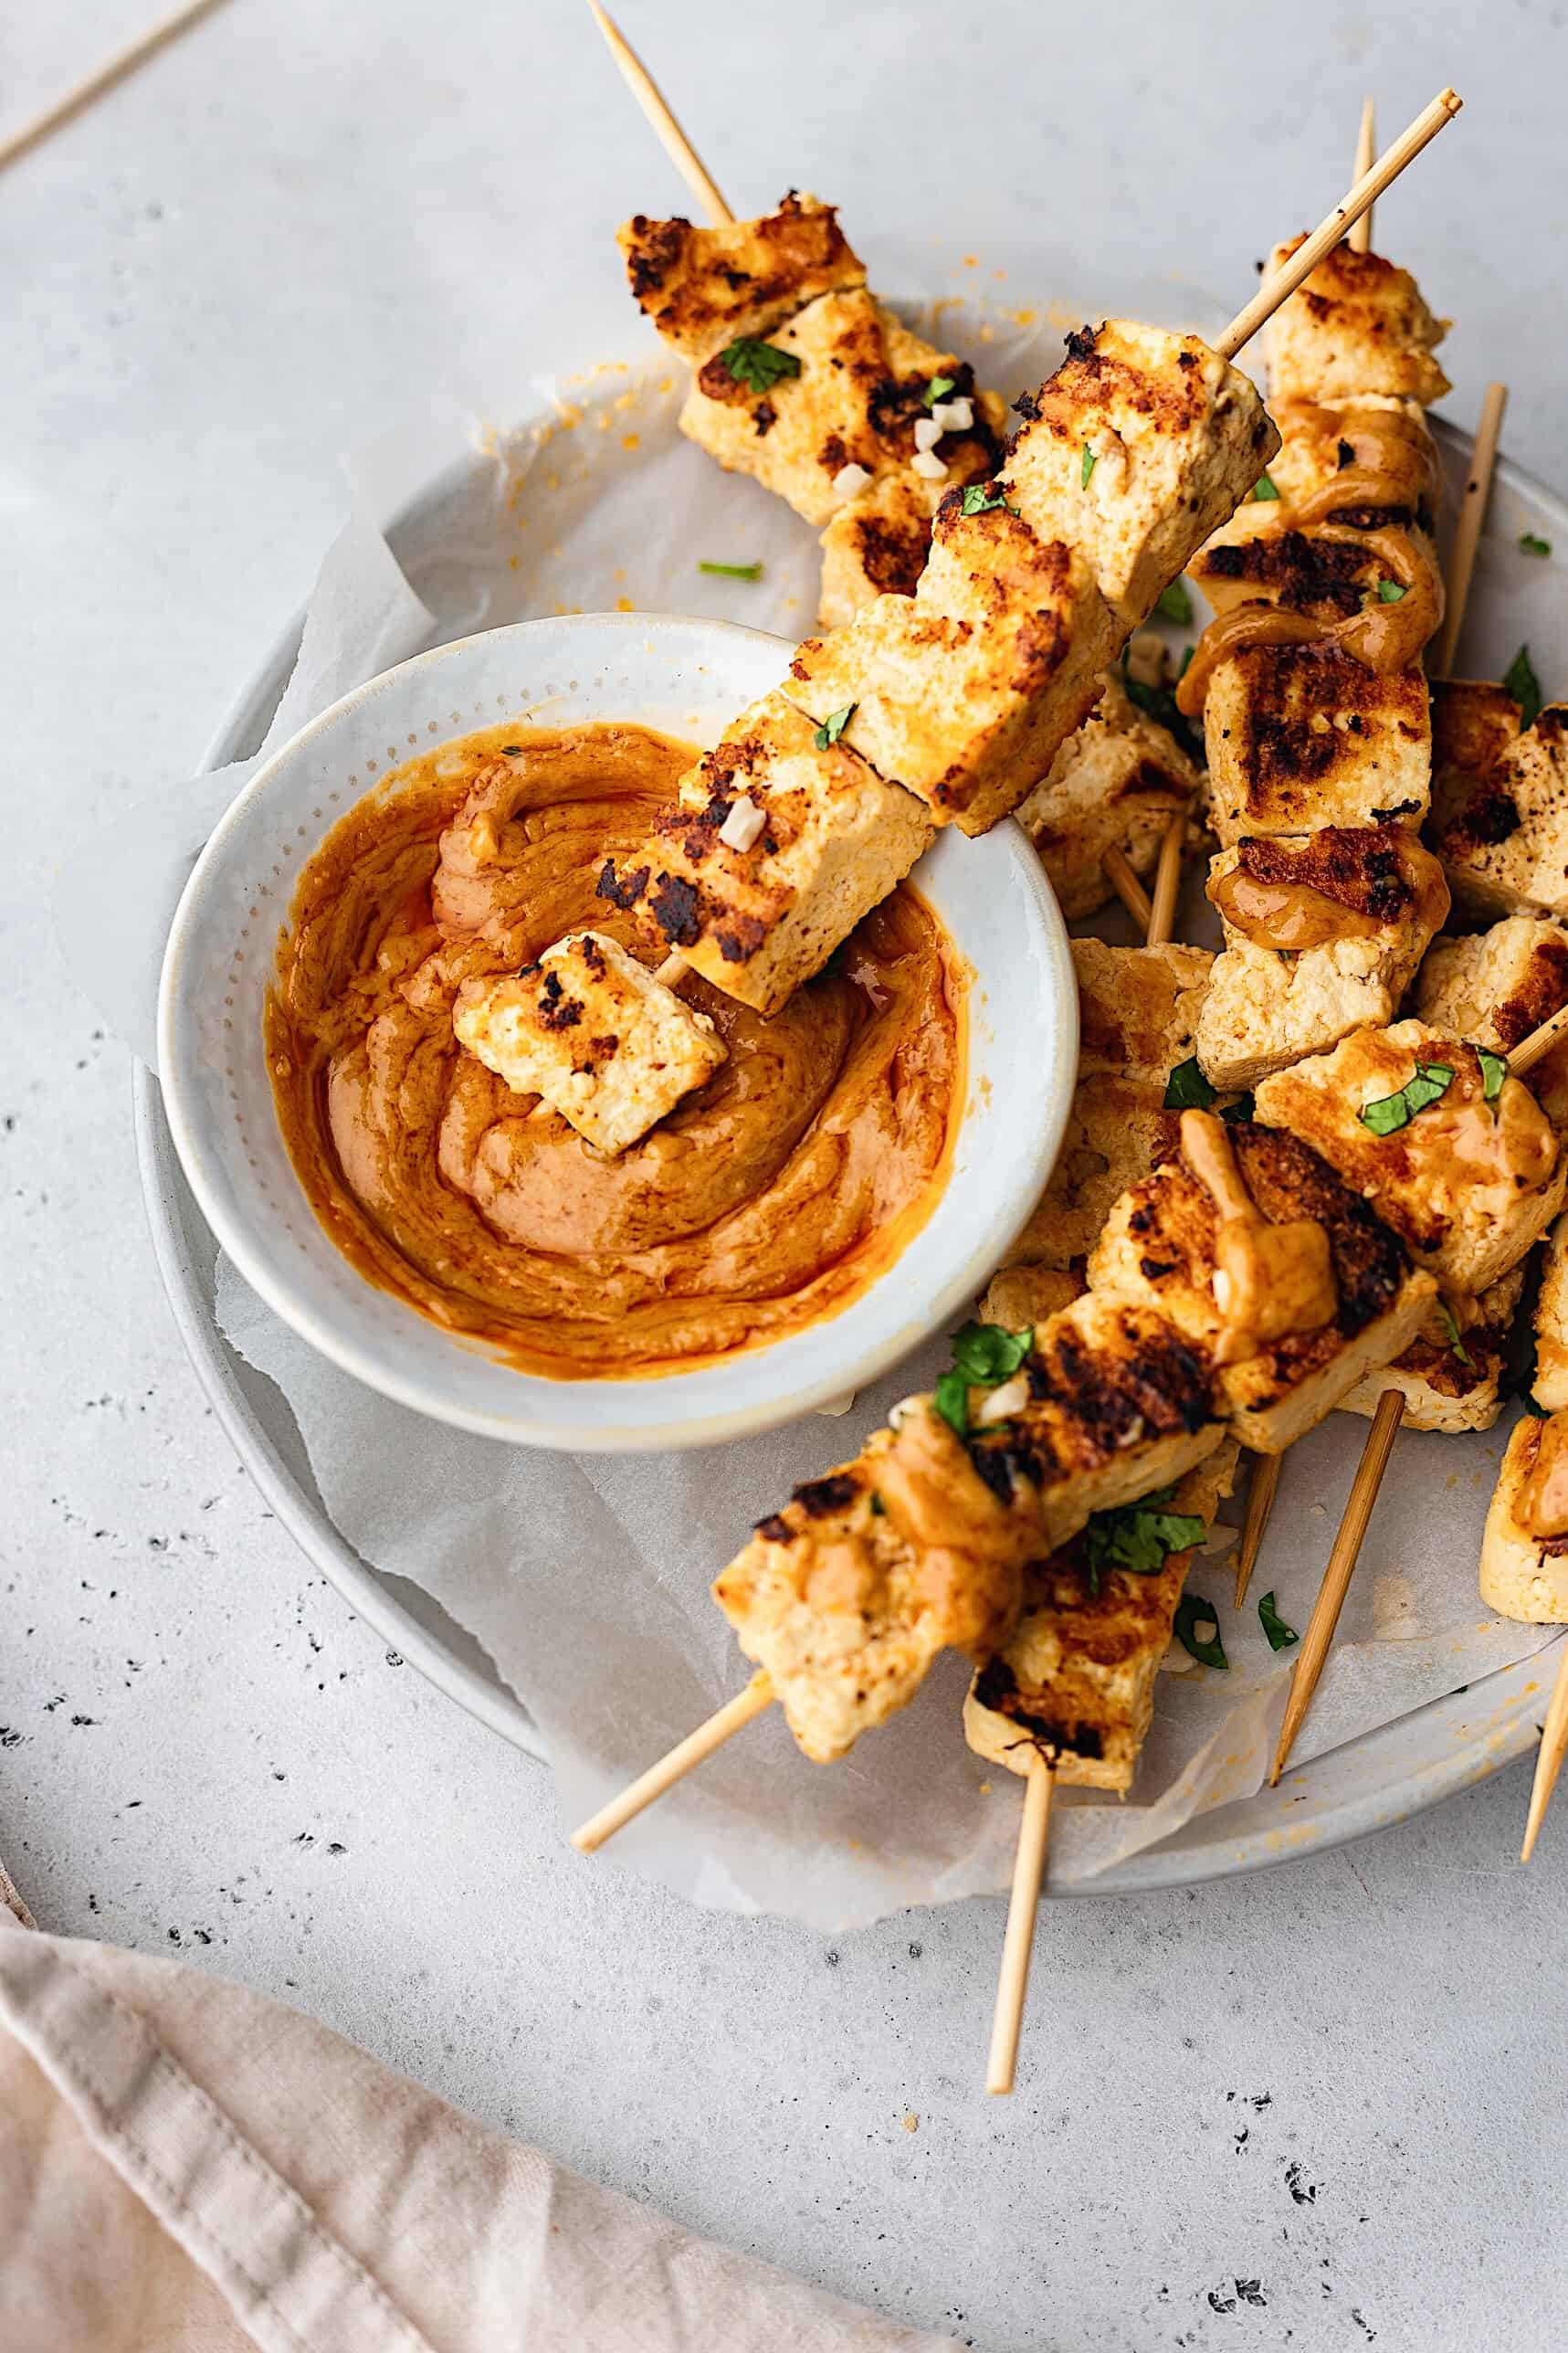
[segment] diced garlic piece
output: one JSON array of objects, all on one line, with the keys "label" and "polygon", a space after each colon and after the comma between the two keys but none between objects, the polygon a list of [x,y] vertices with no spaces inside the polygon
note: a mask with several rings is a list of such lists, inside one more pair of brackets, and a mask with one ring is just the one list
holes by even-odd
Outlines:
[{"label": "diced garlic piece", "polygon": [[873,478],[868,470],[852,460],[840,468],[833,478],[831,488],[835,494],[845,499],[854,498],[869,486]]},{"label": "diced garlic piece", "polygon": [[948,471],[947,465],[931,450],[919,450],[911,460],[912,470],[924,479],[937,480],[945,479]]},{"label": "diced garlic piece", "polygon": [[939,402],[933,406],[931,414],[943,434],[952,431],[970,432],[973,425],[973,412],[972,401],[967,396],[959,396],[951,400]]},{"label": "diced garlic piece", "polygon": [[944,428],[934,413],[916,419],[913,429],[915,446],[919,451],[931,451],[942,438]]},{"label": "diced garlic piece", "polygon": [[974,1418],[977,1424],[985,1425],[1010,1419],[1021,1412],[1028,1403],[1030,1393],[1026,1376],[1020,1372],[990,1392]]},{"label": "diced garlic piece", "polygon": [[719,832],[719,840],[731,849],[743,852],[751,849],[765,828],[766,819],[764,810],[743,793],[734,800]]}]

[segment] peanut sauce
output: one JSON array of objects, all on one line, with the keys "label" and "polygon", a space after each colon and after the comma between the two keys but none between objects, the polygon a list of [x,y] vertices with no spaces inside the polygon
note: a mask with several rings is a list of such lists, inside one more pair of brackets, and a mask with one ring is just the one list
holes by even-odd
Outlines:
[{"label": "peanut sauce", "polygon": [[1384,674],[1414,664],[1441,623],[1444,608],[1443,584],[1429,545],[1399,530],[1356,531],[1326,525],[1321,536],[1363,547],[1383,578],[1390,579],[1405,592],[1390,603],[1371,593],[1357,612],[1331,620],[1258,600],[1237,606],[1212,619],[1197,642],[1193,659],[1174,691],[1178,708],[1188,717],[1200,716],[1213,671],[1219,663],[1254,645],[1331,641],[1368,670]]},{"label": "peanut sauce", "polygon": [[1542,1539],[1568,1535],[1568,1412],[1559,1410],[1539,1423],[1533,1457],[1520,1487],[1515,1517],[1525,1533]]},{"label": "peanut sauce", "polygon": [[1302,402],[1292,411],[1306,428],[1351,449],[1352,458],[1301,501],[1285,501],[1281,521],[1300,528],[1336,518],[1402,509],[1415,515],[1435,503],[1440,483],[1436,447],[1425,420],[1397,409],[1349,411]]},{"label": "peanut sauce", "polygon": [[1383,927],[1375,916],[1348,906],[1325,892],[1306,884],[1258,881],[1239,866],[1210,881],[1206,895],[1226,924],[1254,944],[1281,952],[1297,953],[1342,938],[1374,936]]},{"label": "peanut sauce", "polygon": [[1218,1215],[1215,1248],[1214,1297],[1222,1320],[1215,1345],[1216,1364],[1244,1362],[1275,1340],[1321,1329],[1335,1318],[1340,1304],[1327,1231],[1313,1219],[1271,1222],[1264,1218],[1247,1189],[1225,1123],[1210,1112],[1186,1111],[1179,1123],[1182,1158],[1214,1200]]},{"label": "peanut sauce", "polygon": [[864,919],[837,957],[768,1020],[689,974],[680,993],[716,1024],[730,1059],[638,1144],[615,1158],[597,1153],[553,1111],[517,1092],[455,1042],[450,1008],[462,981],[514,973],[570,929],[590,923],[651,964],[658,960],[625,915],[595,896],[605,859],[633,853],[696,754],[688,747],[631,724],[527,732],[512,723],[437,746],[388,776],[337,824],[301,873],[265,1013],[265,1038],[279,1123],[299,1178],[321,1224],[360,1274],[444,1326],[530,1372],[570,1380],[674,1370],[768,1342],[842,1310],[889,1266],[930,1215],[946,1181],[964,1094],[964,965],[920,894],[905,884]]}]

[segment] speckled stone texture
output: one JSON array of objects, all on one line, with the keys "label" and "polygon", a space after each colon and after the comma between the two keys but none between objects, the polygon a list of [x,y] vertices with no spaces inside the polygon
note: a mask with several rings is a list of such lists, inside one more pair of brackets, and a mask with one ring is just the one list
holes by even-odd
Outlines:
[{"label": "speckled stone texture", "polygon": [[[326,10],[272,0],[229,8],[0,184],[0,517],[7,1026],[1,1103],[5,1514],[0,1515],[0,1852],[46,1926],[188,1957],[290,1997],[452,2098],[706,2231],[994,2353],[1267,2348],[1542,2348],[1557,2342],[1568,2274],[1559,2215],[1568,1801],[1561,1801],[1528,1875],[1515,1867],[1525,1767],[1353,1852],[1185,1894],[1047,1909],[1016,2098],[988,2103],[979,2089],[1003,1909],[994,1902],[897,1920],[832,1947],[784,1926],[704,1916],[564,1848],[544,1777],[391,1659],[273,1525],[206,1411],[158,1290],[135,1182],[126,1063],[58,967],[45,899],[59,847],[157,782],[187,774],[261,648],[302,594],[342,507],[336,457],[426,385],[495,380],[498,352],[584,357],[632,336],[607,233],[633,209],[679,209],[682,192],[627,105],[578,0]],[[1568,46],[1560,9],[1242,11],[1200,0],[1096,19],[1005,0],[983,13],[879,3],[763,11],[626,0],[625,17],[735,202],[761,204],[795,181],[836,197],[883,280],[908,283],[1035,216],[1043,239],[1246,294],[1256,258],[1336,194],[1368,88],[1391,129],[1451,78],[1468,111],[1379,214],[1380,237],[1458,323],[1445,354],[1463,421],[1491,375],[1513,379],[1507,448],[1563,486],[1562,91]],[[142,0],[63,0],[16,18],[1,104],[13,121],[153,13]]]}]

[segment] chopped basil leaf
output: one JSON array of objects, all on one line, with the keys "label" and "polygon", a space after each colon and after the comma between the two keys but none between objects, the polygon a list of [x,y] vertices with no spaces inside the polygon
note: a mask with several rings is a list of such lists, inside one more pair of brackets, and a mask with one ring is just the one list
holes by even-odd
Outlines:
[{"label": "chopped basil leaf", "polygon": [[1280,495],[1269,474],[1266,470],[1258,479],[1250,495],[1253,501],[1279,501]]},{"label": "chopped basil leaf", "polygon": [[1550,1418],[1549,1409],[1541,1405],[1532,1394],[1526,1394],[1522,1401],[1524,1412],[1532,1418],[1543,1419]]},{"label": "chopped basil leaf", "polygon": [[1181,663],[1178,671],[1178,682],[1184,678],[1194,658],[1195,647],[1190,644],[1184,648]]},{"label": "chopped basil leaf", "polygon": [[1270,1590],[1259,1598],[1258,1612],[1261,1625],[1274,1651],[1294,1645],[1300,1640],[1298,1632],[1285,1622],[1278,1612],[1274,1592]]},{"label": "chopped basil leaf", "polygon": [[1216,1100],[1216,1091],[1205,1076],[1196,1057],[1193,1056],[1173,1068],[1169,1073],[1162,1105],[1166,1109],[1207,1109]]},{"label": "chopped basil leaf", "polygon": [[1543,693],[1530,659],[1528,644],[1521,646],[1504,677],[1503,683],[1507,691],[1520,706],[1522,729],[1530,730],[1543,706]]},{"label": "chopped basil leaf", "polygon": [[1402,601],[1407,592],[1405,586],[1391,579],[1379,579],[1376,591],[1378,601],[1384,604],[1391,604]]},{"label": "chopped basil leaf", "polygon": [[955,1335],[952,1343],[954,1366],[971,1385],[994,1388],[1011,1377],[1024,1365],[1035,1337],[1032,1326],[1016,1333],[999,1325],[970,1322]]},{"label": "chopped basil leaf", "polygon": [[1526,531],[1519,536],[1518,544],[1522,553],[1540,557],[1549,557],[1552,553],[1552,543],[1538,534]]},{"label": "chopped basil leaf", "polygon": [[942,1374],[936,1381],[934,1391],[934,1409],[946,1420],[959,1437],[966,1437],[969,1428],[968,1405],[968,1379],[962,1371],[953,1369]]},{"label": "chopped basil leaf", "polygon": [[732,379],[758,394],[764,394],[782,379],[800,375],[802,365],[799,356],[758,338],[742,337],[721,351],[718,359]]},{"label": "chopped basil leaf", "polygon": [[857,703],[851,702],[830,714],[825,722],[816,728],[814,737],[815,746],[819,750],[826,750],[837,743],[852,718],[858,707]]},{"label": "chopped basil leaf", "polygon": [[1000,508],[1018,517],[1020,511],[1006,501],[1000,491],[993,491],[988,485],[972,484],[965,487],[963,492],[961,512],[965,517]]},{"label": "chopped basil leaf", "polygon": [[951,376],[936,375],[930,380],[925,396],[925,406],[930,409],[954,389],[956,379]]},{"label": "chopped basil leaf", "polygon": [[1083,445],[1080,477],[1080,487],[1088,488],[1097,459],[1096,454],[1087,443]]},{"label": "chopped basil leaf", "polygon": [[1194,617],[1192,599],[1184,580],[1178,578],[1163,590],[1156,601],[1156,611],[1180,627],[1190,625]]},{"label": "chopped basil leaf", "polygon": [[1204,757],[1204,748],[1201,739],[1178,707],[1173,691],[1167,687],[1151,687],[1131,673],[1128,653],[1124,648],[1122,659],[1122,681],[1125,692],[1136,707],[1168,730],[1184,751],[1200,762]]},{"label": "chopped basil leaf", "polygon": [[1220,1118],[1228,1124],[1240,1124],[1251,1122],[1256,1114],[1255,1096],[1250,1091],[1241,1094],[1236,1102],[1222,1108],[1219,1113]]},{"label": "chopped basil leaf", "polygon": [[869,1510],[872,1516],[886,1516],[886,1505],[879,1493],[872,1490],[869,1499]]},{"label": "chopped basil leaf", "polygon": [[1440,1064],[1417,1062],[1414,1075],[1403,1089],[1384,1098],[1373,1100],[1362,1107],[1358,1114],[1361,1124],[1374,1134],[1384,1136],[1403,1129],[1417,1113],[1440,1100],[1454,1078],[1454,1069]]},{"label": "chopped basil leaf", "polygon": [[1093,1591],[1098,1592],[1100,1577],[1108,1570],[1119,1569],[1136,1574],[1158,1574],[1171,1554],[1190,1550],[1204,1539],[1208,1526],[1203,1517],[1166,1510],[1174,1490],[1168,1488],[1155,1492],[1134,1504],[1093,1514],[1085,1526],[1083,1544]]},{"label": "chopped basil leaf", "polygon": [[763,573],[763,562],[758,561],[743,564],[730,564],[706,560],[699,561],[698,568],[700,574],[753,582],[761,580]]},{"label": "chopped basil leaf", "polygon": [[1464,1344],[1457,1319],[1447,1301],[1440,1296],[1436,1303],[1438,1314],[1444,1325],[1450,1353],[1464,1366],[1472,1368],[1474,1361]]},{"label": "chopped basil leaf", "polygon": [[1509,1066],[1506,1058],[1479,1046],[1476,1050],[1481,1069],[1483,1080],[1483,1099],[1489,1103],[1496,1100],[1509,1073]]},{"label": "chopped basil leaf", "polygon": [[[1184,1592],[1178,1605],[1173,1620],[1173,1632],[1190,1655],[1202,1663],[1224,1670],[1229,1667],[1220,1637],[1217,1614],[1201,1597]],[[1212,1625],[1212,1637],[1200,1637],[1197,1629]]]}]

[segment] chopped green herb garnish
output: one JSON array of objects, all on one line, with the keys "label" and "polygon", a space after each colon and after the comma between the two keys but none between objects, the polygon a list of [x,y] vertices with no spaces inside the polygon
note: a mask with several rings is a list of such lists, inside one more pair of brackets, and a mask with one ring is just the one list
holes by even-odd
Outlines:
[{"label": "chopped green herb garnish", "polygon": [[1169,1073],[1163,1101],[1163,1108],[1178,1110],[1209,1108],[1216,1099],[1216,1091],[1205,1076],[1195,1055],[1173,1068]]},{"label": "chopped green herb garnish", "polygon": [[1503,685],[1520,706],[1522,728],[1527,731],[1532,726],[1543,705],[1542,691],[1530,659],[1528,644],[1521,646],[1504,677]]},{"label": "chopped green herb garnish", "polygon": [[[1202,1663],[1224,1670],[1229,1666],[1220,1638],[1217,1615],[1211,1606],[1195,1594],[1184,1593],[1178,1605],[1173,1620],[1173,1632],[1190,1655]],[[1205,1626],[1213,1628],[1212,1637],[1199,1637],[1198,1629]]]},{"label": "chopped green herb garnish", "polygon": [[1518,544],[1521,552],[1539,557],[1549,557],[1552,553],[1552,545],[1550,542],[1536,533],[1526,532],[1520,535]]},{"label": "chopped green herb garnish", "polygon": [[1015,1332],[1001,1326],[971,1322],[963,1326],[952,1339],[953,1365],[936,1380],[934,1394],[935,1409],[960,1437],[969,1434],[968,1392],[971,1388],[995,1388],[1018,1372],[1027,1357],[1034,1339],[1033,1327]]},{"label": "chopped green herb garnish", "polygon": [[1364,1104],[1358,1114],[1361,1124],[1376,1135],[1384,1136],[1403,1129],[1417,1113],[1440,1100],[1455,1076],[1452,1067],[1417,1061],[1413,1078],[1397,1092]]},{"label": "chopped green herb garnish", "polygon": [[1254,1094],[1249,1091],[1241,1094],[1235,1103],[1222,1108],[1219,1113],[1220,1118],[1228,1124],[1239,1124],[1251,1122],[1255,1115],[1256,1106]]},{"label": "chopped green herb garnish", "polygon": [[705,560],[701,560],[697,566],[700,574],[752,582],[761,581],[764,567],[760,560],[740,565]]},{"label": "chopped green herb garnish", "polygon": [[1483,1078],[1483,1099],[1489,1103],[1497,1099],[1509,1074],[1509,1065],[1505,1057],[1479,1046],[1476,1050]]},{"label": "chopped green herb garnish", "polygon": [[1190,625],[1194,617],[1192,599],[1184,580],[1179,578],[1163,589],[1156,601],[1156,611],[1180,627]]},{"label": "chopped green herb garnish", "polygon": [[1168,686],[1151,687],[1133,675],[1130,669],[1128,652],[1124,648],[1122,659],[1122,681],[1125,692],[1136,707],[1168,730],[1188,755],[1201,761],[1204,756],[1204,744],[1176,703],[1174,693]]},{"label": "chopped green herb garnish", "polygon": [[930,409],[954,389],[956,379],[951,376],[936,375],[930,380],[925,396],[925,406]]},{"label": "chopped green herb garnish", "polygon": [[1457,1319],[1447,1301],[1439,1295],[1436,1304],[1438,1313],[1444,1325],[1450,1353],[1464,1366],[1473,1368],[1473,1359],[1464,1344]]},{"label": "chopped green herb garnish", "polygon": [[1087,442],[1083,445],[1080,477],[1080,487],[1088,488],[1097,459],[1097,455]]},{"label": "chopped green herb garnish", "polygon": [[960,1438],[966,1436],[969,1429],[967,1377],[960,1371],[952,1369],[941,1375],[935,1383],[933,1398],[935,1409],[949,1424]]},{"label": "chopped green herb garnish", "polygon": [[1258,479],[1250,495],[1253,501],[1279,501],[1280,495],[1277,487],[1268,473],[1265,471]]},{"label": "chopped green herb garnish", "polygon": [[1119,1569],[1136,1574],[1158,1574],[1171,1554],[1189,1550],[1204,1540],[1208,1524],[1200,1516],[1166,1510],[1174,1490],[1166,1487],[1133,1504],[1093,1514],[1085,1526],[1083,1545],[1093,1591],[1098,1592],[1100,1577],[1109,1570]]},{"label": "chopped green herb garnish", "polygon": [[869,1509],[871,1516],[886,1516],[886,1505],[879,1491],[872,1490],[869,1499]]},{"label": "chopped green herb garnish", "polygon": [[1407,592],[1405,586],[1391,579],[1379,579],[1376,590],[1378,601],[1384,604],[1391,604],[1402,601]]},{"label": "chopped green herb garnish", "polygon": [[1295,1645],[1300,1640],[1298,1632],[1285,1622],[1277,1609],[1275,1593],[1271,1590],[1260,1597],[1258,1608],[1259,1620],[1272,1650],[1276,1651]]},{"label": "chopped green herb garnish", "polygon": [[721,351],[718,359],[732,379],[758,394],[763,394],[783,379],[800,375],[802,364],[798,355],[755,337],[742,337]]},{"label": "chopped green herb garnish", "polygon": [[1532,1394],[1526,1394],[1522,1400],[1524,1412],[1532,1418],[1544,1419],[1550,1418],[1549,1409],[1542,1406]]},{"label": "chopped green herb garnish", "polygon": [[1190,644],[1184,649],[1182,659],[1178,670],[1178,682],[1184,678],[1195,656],[1195,647]]},{"label": "chopped green herb garnish", "polygon": [[830,714],[825,722],[815,730],[814,742],[817,750],[826,750],[837,743],[854,715],[858,703],[851,702]]},{"label": "chopped green herb garnish", "polygon": [[984,484],[972,484],[965,487],[963,492],[961,512],[965,517],[1001,507],[1016,517],[1021,512],[1007,501],[1000,491],[994,491]]}]

